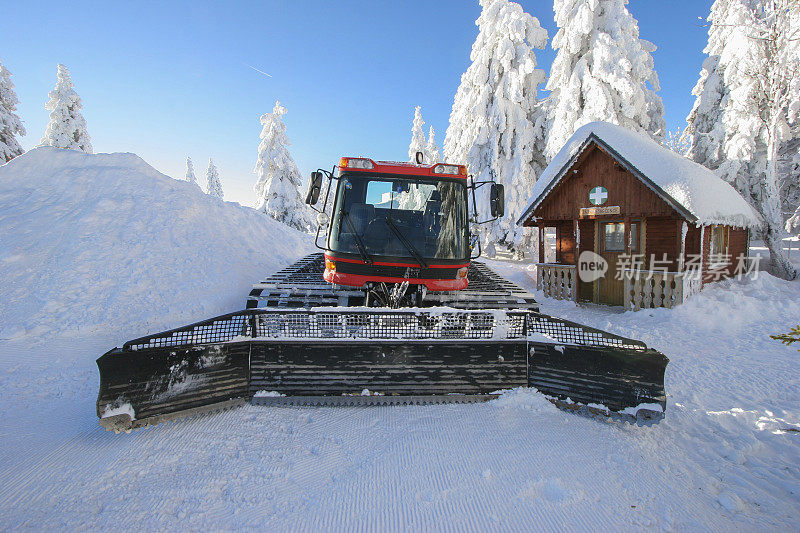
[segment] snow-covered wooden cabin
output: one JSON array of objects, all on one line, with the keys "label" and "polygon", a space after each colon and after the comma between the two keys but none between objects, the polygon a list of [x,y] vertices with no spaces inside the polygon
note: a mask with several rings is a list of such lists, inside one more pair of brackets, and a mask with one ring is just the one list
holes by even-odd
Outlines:
[{"label": "snow-covered wooden cabin", "polygon": [[[747,256],[749,230],[759,226],[758,215],[732,186],[704,167],[661,146],[646,135],[604,122],[595,122],[580,128],[546,168],[532,190],[532,201],[517,223],[539,229],[539,262],[537,266],[537,286],[551,297],[621,306],[631,309],[677,305],[699,290],[703,283],[734,275],[741,266],[738,258]],[[555,237],[555,257],[547,257],[545,241],[547,236]],[[604,267],[608,270],[598,277]]]}]

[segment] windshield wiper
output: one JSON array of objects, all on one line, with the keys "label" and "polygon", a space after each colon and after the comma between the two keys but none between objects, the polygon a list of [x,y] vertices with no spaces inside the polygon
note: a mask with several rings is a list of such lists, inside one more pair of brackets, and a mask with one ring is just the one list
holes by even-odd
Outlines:
[{"label": "windshield wiper", "polygon": [[373,261],[371,257],[368,253],[360,235],[357,231],[350,217],[348,212],[343,212],[343,217],[346,223],[355,237],[355,243],[359,253],[363,261],[368,264],[372,265]]},{"label": "windshield wiper", "polygon": [[402,233],[395,225],[390,216],[386,218],[386,223],[395,234],[407,250],[411,253],[415,260],[419,263],[422,268],[428,268],[428,265],[425,261],[422,256],[416,248],[406,238]]}]

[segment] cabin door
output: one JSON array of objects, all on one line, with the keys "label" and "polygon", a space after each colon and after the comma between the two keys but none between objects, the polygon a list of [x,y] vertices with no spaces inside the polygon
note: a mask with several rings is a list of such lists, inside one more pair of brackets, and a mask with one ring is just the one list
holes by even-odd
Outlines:
[{"label": "cabin door", "polygon": [[625,222],[598,222],[598,240],[600,254],[608,264],[608,269],[604,276],[598,280],[598,303],[616,306],[622,306],[624,302],[624,281],[617,274],[620,256],[626,253],[625,238]]}]

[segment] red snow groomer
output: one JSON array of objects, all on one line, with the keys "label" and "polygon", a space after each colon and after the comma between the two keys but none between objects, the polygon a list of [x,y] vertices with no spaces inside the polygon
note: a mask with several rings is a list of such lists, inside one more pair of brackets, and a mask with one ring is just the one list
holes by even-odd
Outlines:
[{"label": "red snow groomer", "polygon": [[[424,165],[418,153],[418,164],[345,157],[330,171],[312,172],[306,202],[318,211],[317,245],[324,252],[310,255],[252,287],[245,310],[128,342],[98,358],[101,385],[96,408],[102,426],[120,432],[173,418],[250,403],[265,405],[351,405],[474,402],[493,398],[503,389],[533,386],[559,406],[633,421],[662,418],[665,409],[664,374],[668,359],[643,343],[539,313],[534,297],[476,260],[480,255],[479,225],[505,215],[503,185],[469,179],[466,166],[443,163]],[[478,215],[476,195],[488,185],[488,212],[483,222]],[[322,208],[315,207],[327,180]]]}]

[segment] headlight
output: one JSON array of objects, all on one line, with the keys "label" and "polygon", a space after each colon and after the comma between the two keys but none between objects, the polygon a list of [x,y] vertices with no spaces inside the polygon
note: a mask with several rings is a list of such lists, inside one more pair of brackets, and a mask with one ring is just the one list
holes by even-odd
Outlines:
[{"label": "headlight", "polygon": [[325,262],[325,269],[329,271],[334,272],[336,271],[336,264],[335,262],[328,259],[326,259]]},{"label": "headlight", "polygon": [[460,166],[458,165],[438,164],[434,166],[433,171],[436,174],[441,174],[460,175]]},{"label": "headlight", "polygon": [[372,169],[376,166],[373,161],[367,158],[347,158],[343,157],[340,161],[340,168],[363,169]]},{"label": "headlight", "polygon": [[455,279],[462,279],[467,277],[468,271],[468,267],[463,267],[457,270],[457,278]]}]

